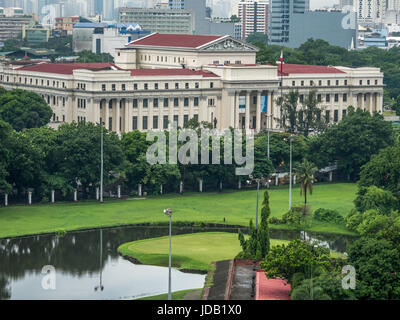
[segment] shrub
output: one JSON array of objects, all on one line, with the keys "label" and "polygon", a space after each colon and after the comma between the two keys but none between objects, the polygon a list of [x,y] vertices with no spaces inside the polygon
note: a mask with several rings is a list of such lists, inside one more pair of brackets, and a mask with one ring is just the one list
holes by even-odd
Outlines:
[{"label": "shrub", "polygon": [[320,208],[314,212],[314,218],[319,221],[336,223],[337,224],[344,224],[344,219],[339,212],[335,210],[327,209]]},{"label": "shrub", "polygon": [[285,214],[284,214],[282,218],[283,222],[289,224],[297,226],[299,226],[303,223],[304,223],[310,211],[310,207],[306,206],[293,206],[291,210]]},{"label": "shrub", "polygon": [[272,224],[282,224],[286,223],[282,220],[276,217],[273,217],[269,219],[269,223]]}]

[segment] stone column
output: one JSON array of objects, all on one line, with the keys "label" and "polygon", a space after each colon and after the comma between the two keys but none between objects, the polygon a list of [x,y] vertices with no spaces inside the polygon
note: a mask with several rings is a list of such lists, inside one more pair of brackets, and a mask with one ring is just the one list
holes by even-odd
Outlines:
[{"label": "stone column", "polygon": [[5,194],[4,200],[4,204],[7,208],[8,204],[8,194]]},{"label": "stone column", "polygon": [[51,190],[51,203],[55,203],[55,190]]},{"label": "stone column", "polygon": [[142,186],[140,183],[138,186],[138,194],[141,198],[142,194]]},{"label": "stone column", "polygon": [[203,181],[201,178],[199,181],[199,192],[203,192]]},{"label": "stone column", "polygon": [[142,120],[143,114],[143,99],[138,99],[138,123],[137,127],[139,131],[143,131],[143,118]]},{"label": "stone column", "polygon": [[235,123],[234,128],[236,129],[240,129],[240,123],[239,125],[240,116],[239,101],[240,93],[241,92],[237,91],[235,93]]},{"label": "stone column", "polygon": [[74,202],[77,202],[78,198],[77,200],[78,197],[77,196],[77,190],[74,190]]},{"label": "stone column", "polygon": [[31,205],[32,203],[32,193],[30,190],[28,193],[28,204]]},{"label": "stone column", "polygon": [[103,122],[105,123],[105,127],[108,131],[110,129],[109,126],[109,119],[110,115],[109,108],[109,104],[110,100],[106,99],[108,100],[105,100],[105,110],[104,114],[105,114]]},{"label": "stone column", "polygon": [[117,99],[116,102],[115,120],[116,128],[115,126],[115,131],[118,135],[121,132],[120,127],[120,113],[121,99]]},{"label": "stone column", "polygon": [[369,93],[369,111],[371,115],[374,113],[373,100],[373,94],[371,93]]},{"label": "stone column", "polygon": [[124,99],[124,125],[123,132],[125,132],[126,133],[130,131],[129,128],[130,117],[129,115],[130,101],[128,99]]},{"label": "stone column", "polygon": [[256,124],[255,129],[257,133],[260,132],[261,128],[261,93],[263,92],[259,91],[258,90],[257,95],[256,118]]},{"label": "stone column", "polygon": [[118,199],[121,199],[121,187],[122,186],[118,185],[117,193],[118,197]]},{"label": "stone column", "polygon": [[245,128],[246,130],[250,128],[250,91],[246,91],[246,109],[245,124]]}]

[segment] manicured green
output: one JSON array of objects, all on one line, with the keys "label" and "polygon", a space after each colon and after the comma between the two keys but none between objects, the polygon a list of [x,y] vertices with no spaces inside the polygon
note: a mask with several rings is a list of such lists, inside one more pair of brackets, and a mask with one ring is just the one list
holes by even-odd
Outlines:
[{"label": "manicured green", "polygon": [[[229,193],[195,194],[184,196],[169,195],[144,200],[122,201],[112,201],[101,204],[94,202],[62,203],[52,205],[14,206],[0,208],[0,237],[4,237],[54,232],[61,230],[75,230],[79,229],[145,223],[168,223],[168,218],[162,213],[165,208],[173,208],[173,222],[179,222],[214,223],[247,226],[251,217],[255,221],[256,205],[256,190]],[[355,184],[345,183],[337,184],[315,184],[312,195],[307,202],[313,209],[324,208],[335,209],[344,216],[351,210],[357,189]],[[289,193],[287,188],[270,189],[270,200],[271,216],[280,218],[288,209],[288,203]],[[325,222],[313,222],[311,230],[315,231],[346,234],[350,233],[345,227]],[[304,200],[297,186],[293,191],[294,204],[302,204]],[[271,228],[290,228],[284,225],[270,225]],[[261,205],[262,197],[260,197],[260,209]]]},{"label": "manicured green", "polygon": [[[191,290],[185,290],[176,292],[172,292],[172,300],[184,300],[184,299],[186,295],[187,294],[193,291],[203,290],[201,289],[193,289]],[[147,297],[136,299],[137,300],[152,300],[150,301],[159,300],[168,300],[168,293],[164,294],[162,294],[154,296]]]},{"label": "manicured green", "polygon": [[[172,266],[181,269],[187,269],[208,271],[211,262],[232,259],[241,251],[241,249],[237,234],[229,233],[197,233],[193,234],[180,235],[172,237]],[[133,257],[137,259],[144,264],[151,265],[168,266],[169,237],[161,237],[157,238],[135,241],[121,245],[118,250],[121,254]],[[271,240],[271,246],[289,242],[282,240]]]}]

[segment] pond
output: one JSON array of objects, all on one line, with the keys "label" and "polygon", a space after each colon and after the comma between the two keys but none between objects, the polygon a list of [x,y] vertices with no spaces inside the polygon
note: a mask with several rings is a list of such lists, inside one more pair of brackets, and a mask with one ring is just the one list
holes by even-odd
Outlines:
[{"label": "pond", "polygon": [[[97,229],[85,231],[69,232],[64,236],[50,235],[41,235],[8,239],[0,239],[0,299],[70,300],[132,299],[166,293],[168,289],[168,268],[152,266],[136,265],[118,256],[117,249],[121,244],[132,241],[168,235],[168,227],[149,227],[129,226],[115,228]],[[200,288],[204,285],[205,275],[181,272],[173,268],[172,277],[172,291]],[[324,241],[325,245],[336,251],[345,252],[348,239],[342,236],[326,236],[313,234],[307,236]],[[237,228],[207,228],[173,227],[173,234],[184,234],[196,232],[215,231],[237,232]],[[271,238],[288,240],[302,237],[301,232],[271,230]],[[44,266],[54,266],[55,276],[45,273]]]}]

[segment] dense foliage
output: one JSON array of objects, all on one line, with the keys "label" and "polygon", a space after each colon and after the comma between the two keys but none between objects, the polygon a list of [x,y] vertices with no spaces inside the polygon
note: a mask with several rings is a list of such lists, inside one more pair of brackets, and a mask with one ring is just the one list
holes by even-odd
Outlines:
[{"label": "dense foliage", "polygon": [[37,94],[36,93],[19,89],[13,90],[0,94],[0,118],[12,125],[15,130],[20,131],[24,129],[39,127],[48,124],[53,113],[52,109],[47,104],[44,99]]},{"label": "dense foliage", "polygon": [[263,206],[261,212],[261,220],[260,224],[256,230],[251,220],[249,230],[250,235],[249,239],[245,240],[243,233],[239,230],[239,240],[242,248],[242,252],[237,256],[243,259],[247,259],[260,260],[264,259],[268,253],[270,249],[270,241],[268,221],[271,213],[269,205],[269,195],[267,190],[264,194]]}]

